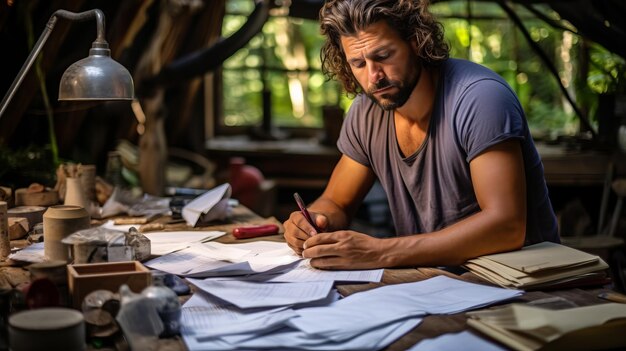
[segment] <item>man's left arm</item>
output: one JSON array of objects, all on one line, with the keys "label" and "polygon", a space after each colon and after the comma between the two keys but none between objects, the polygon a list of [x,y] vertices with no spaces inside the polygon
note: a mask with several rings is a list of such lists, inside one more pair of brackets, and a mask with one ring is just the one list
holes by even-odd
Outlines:
[{"label": "man's left arm", "polygon": [[481,210],[452,225],[435,232],[387,239],[378,239],[364,234],[348,231],[340,231],[311,237],[306,242],[303,257],[312,258],[311,263],[315,267],[333,269],[352,269],[415,266],[458,265],[467,260],[481,255],[518,249],[523,245],[526,228],[526,186],[523,157],[519,140],[511,139],[490,147],[470,161],[471,175],[475,194]]}]

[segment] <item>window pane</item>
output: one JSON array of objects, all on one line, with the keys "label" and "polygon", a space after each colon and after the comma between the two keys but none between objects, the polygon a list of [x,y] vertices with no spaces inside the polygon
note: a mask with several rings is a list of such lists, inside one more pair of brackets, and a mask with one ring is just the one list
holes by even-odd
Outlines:
[{"label": "window pane", "polygon": [[[341,102],[339,85],[335,82],[326,82],[321,72],[319,54],[323,39],[319,33],[319,25],[317,21],[280,17],[271,17],[265,25],[261,33],[251,40],[251,42],[226,61],[223,66],[224,126],[243,126],[260,125],[262,120],[263,106],[262,92],[265,88],[271,95],[272,122],[275,127],[307,127],[322,128],[321,110],[323,105],[335,105]],[[232,14],[225,17],[223,29],[225,33],[232,33],[242,25],[246,17],[236,14]],[[242,9],[227,8],[228,11],[241,13]]]}]

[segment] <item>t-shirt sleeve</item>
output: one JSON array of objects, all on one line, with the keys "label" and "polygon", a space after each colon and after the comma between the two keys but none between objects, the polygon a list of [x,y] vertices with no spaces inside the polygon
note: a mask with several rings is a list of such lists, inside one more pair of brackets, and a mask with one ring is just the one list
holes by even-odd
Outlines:
[{"label": "t-shirt sleeve", "polygon": [[363,97],[360,96],[355,99],[347,113],[342,125],[341,133],[337,142],[337,146],[341,153],[347,156],[355,161],[368,167],[371,167],[371,165],[367,150],[367,140],[364,135],[366,134],[367,125],[364,125],[367,117],[364,105]]},{"label": "t-shirt sleeve", "polygon": [[468,86],[459,100],[456,106],[454,115],[457,140],[465,151],[468,162],[486,149],[496,144],[512,138],[519,139],[524,139],[525,118],[523,110],[515,94],[505,83],[492,79],[483,79]]}]

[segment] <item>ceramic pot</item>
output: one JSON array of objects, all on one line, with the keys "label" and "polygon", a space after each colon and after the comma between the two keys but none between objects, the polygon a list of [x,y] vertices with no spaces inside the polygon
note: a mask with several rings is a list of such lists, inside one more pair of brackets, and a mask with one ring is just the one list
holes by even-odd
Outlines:
[{"label": "ceramic pot", "polygon": [[43,217],[44,231],[44,253],[47,260],[58,260],[69,261],[69,247],[61,242],[62,239],[79,230],[90,228],[90,216],[84,208],[77,206],[72,206],[62,205],[60,206],[53,206],[48,208]]},{"label": "ceramic pot", "polygon": [[254,209],[256,208],[259,201],[261,183],[263,182],[264,178],[259,169],[253,166],[245,164],[245,159],[238,157],[230,158],[229,171],[229,182],[232,188],[232,198],[238,199],[240,203],[249,208]]},{"label": "ceramic pot", "polygon": [[24,311],[16,313],[9,317],[9,333],[10,349],[16,351],[40,351],[58,349],[60,348],[67,351],[86,350],[84,317],[81,312],[66,308],[40,308],[38,309]]},{"label": "ceramic pot", "polygon": [[82,165],[82,164],[78,166],[78,171],[80,176],[80,180],[83,190],[83,192],[88,200],[91,202],[97,201],[96,194],[96,186],[95,188],[96,180],[96,165]]},{"label": "ceramic pot", "polygon": [[79,206],[87,210],[90,208],[90,203],[85,192],[80,178],[66,178],[66,190],[64,204],[67,205]]},{"label": "ceramic pot", "polygon": [[58,291],[59,295],[59,300],[60,306],[68,306],[69,299],[67,269],[67,261],[49,261],[34,263],[27,267],[30,273],[31,283],[39,279],[48,279],[54,284]]}]

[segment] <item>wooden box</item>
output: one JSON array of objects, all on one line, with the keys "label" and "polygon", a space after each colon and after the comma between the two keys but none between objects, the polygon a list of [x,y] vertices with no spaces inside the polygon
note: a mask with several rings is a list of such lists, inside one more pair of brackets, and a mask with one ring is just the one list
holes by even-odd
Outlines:
[{"label": "wooden box", "polygon": [[146,287],[150,285],[152,277],[150,271],[138,261],[129,261],[125,262],[114,262],[83,264],[67,265],[69,291],[74,308],[80,309],[83,301],[84,297],[94,290],[104,289],[117,293],[121,285],[126,284],[134,292],[139,293]]}]

